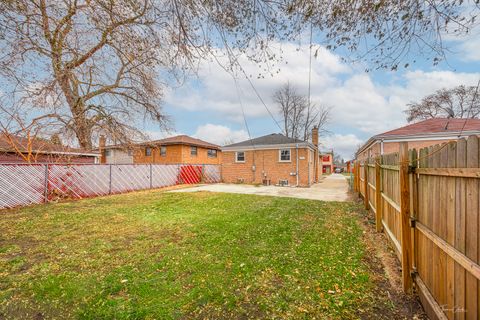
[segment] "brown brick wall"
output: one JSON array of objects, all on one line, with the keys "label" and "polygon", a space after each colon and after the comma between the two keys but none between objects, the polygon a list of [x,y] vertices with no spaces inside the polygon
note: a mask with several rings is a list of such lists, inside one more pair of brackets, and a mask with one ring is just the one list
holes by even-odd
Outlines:
[{"label": "brown brick wall", "polygon": [[[296,186],[296,176],[290,174],[296,172],[296,148],[291,148],[291,162],[279,162],[279,149],[265,150],[245,151],[245,163],[235,163],[235,152],[231,151],[224,151],[222,165],[222,178],[225,183],[237,183],[239,179],[243,179],[245,183],[251,184],[262,183],[264,178],[270,180],[272,185],[278,184],[279,180],[288,180],[291,186]],[[315,178],[314,172],[313,152],[305,148],[298,149],[299,165],[299,186],[307,186],[313,182]],[[252,168],[255,163],[255,172]]]},{"label": "brown brick wall", "polygon": [[160,150],[160,146],[152,148],[152,156],[145,156],[145,147],[140,147],[135,150],[134,155],[134,163],[176,164],[221,164],[221,151],[217,151],[217,158],[210,158],[207,153],[208,149],[207,148],[197,147],[197,156],[192,156],[190,146],[186,145],[166,145],[166,155],[161,157]]}]

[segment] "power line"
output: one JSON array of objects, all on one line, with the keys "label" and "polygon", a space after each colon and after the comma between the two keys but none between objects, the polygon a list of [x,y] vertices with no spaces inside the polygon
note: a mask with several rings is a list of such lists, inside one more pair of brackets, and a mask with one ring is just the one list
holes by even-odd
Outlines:
[{"label": "power line", "polygon": [[282,133],[283,131],[283,129],[282,128],[262,98],[251,80],[248,76],[243,68],[238,62],[236,59],[236,62],[242,72],[249,83],[254,92],[265,108],[274,122],[280,130]]},{"label": "power line", "polygon": [[312,36],[313,32],[312,27],[312,23],[310,23],[310,30],[309,49],[309,68],[308,87],[308,103],[310,109],[311,103],[311,80],[312,62]]}]

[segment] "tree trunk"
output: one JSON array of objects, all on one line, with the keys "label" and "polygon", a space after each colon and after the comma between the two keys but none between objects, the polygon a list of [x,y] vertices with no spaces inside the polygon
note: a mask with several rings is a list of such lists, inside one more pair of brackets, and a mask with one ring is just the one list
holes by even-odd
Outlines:
[{"label": "tree trunk", "polygon": [[61,72],[56,72],[56,77],[65,96],[73,117],[74,125],[74,131],[80,147],[90,151],[93,147],[92,142],[92,128],[88,122],[85,104],[78,94],[78,88],[74,81],[71,81],[66,71]]}]

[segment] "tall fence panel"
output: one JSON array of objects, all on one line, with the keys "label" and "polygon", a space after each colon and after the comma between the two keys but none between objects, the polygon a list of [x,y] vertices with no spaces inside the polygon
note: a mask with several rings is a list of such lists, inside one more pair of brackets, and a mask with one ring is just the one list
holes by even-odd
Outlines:
[{"label": "tall fence panel", "polygon": [[[410,150],[409,155],[400,157],[398,153],[381,156],[374,170],[380,179],[380,191],[376,185],[377,197],[381,197],[381,203],[374,206],[371,201],[369,206],[375,213],[380,209],[380,216],[376,215],[376,219],[381,219],[381,223],[401,262],[404,279],[415,282],[415,288],[428,315],[433,319],[480,319],[480,172],[480,152],[479,137],[471,136],[466,139],[416,150]],[[373,159],[355,164],[356,173],[360,175],[354,188],[364,198],[373,196],[362,188],[361,174],[363,170]],[[403,170],[408,171],[407,181],[399,175]],[[413,261],[404,264],[403,258]],[[406,222],[405,218],[410,218],[410,225]],[[367,184],[369,189],[373,189],[373,185]],[[404,289],[409,288],[404,281]],[[409,255],[401,254],[405,250]],[[404,244],[402,239],[408,239]]]},{"label": "tall fence panel", "polygon": [[9,165],[0,165],[0,208],[7,208],[45,202],[46,192],[45,194],[46,183],[46,167],[42,165],[34,165],[13,164]]},{"label": "tall fence panel", "polygon": [[221,169],[219,165],[176,164],[172,165],[154,164],[125,165],[77,164],[70,165],[54,164],[0,164],[0,209],[29,205],[62,199],[78,199],[132,191],[171,186],[182,184],[217,183],[221,181]]}]

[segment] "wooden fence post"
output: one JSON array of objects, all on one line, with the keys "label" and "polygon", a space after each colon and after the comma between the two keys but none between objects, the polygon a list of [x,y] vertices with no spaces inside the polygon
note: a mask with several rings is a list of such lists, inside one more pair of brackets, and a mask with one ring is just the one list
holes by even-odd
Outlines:
[{"label": "wooden fence post", "polygon": [[364,201],[365,209],[367,210],[369,209],[369,205],[368,188],[368,160],[365,160],[364,165]]},{"label": "wooden fence post", "polygon": [[381,194],[382,190],[381,179],[381,156],[380,156],[376,158],[375,163],[375,198],[376,220],[376,231],[381,233],[382,229],[382,224],[383,206]]},{"label": "wooden fence post", "polygon": [[409,172],[409,165],[408,142],[401,142],[399,151],[400,159],[400,169],[399,173],[400,177],[400,198],[401,220],[401,232],[402,276],[403,289],[405,293],[410,293],[412,289],[412,279],[411,275],[412,267],[412,247],[410,225],[410,195]]}]

